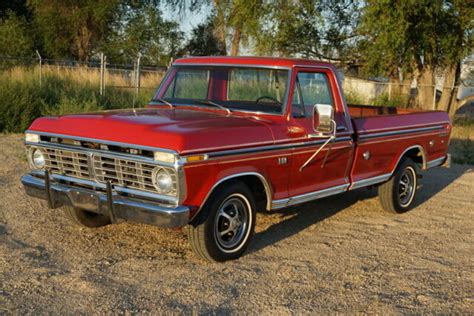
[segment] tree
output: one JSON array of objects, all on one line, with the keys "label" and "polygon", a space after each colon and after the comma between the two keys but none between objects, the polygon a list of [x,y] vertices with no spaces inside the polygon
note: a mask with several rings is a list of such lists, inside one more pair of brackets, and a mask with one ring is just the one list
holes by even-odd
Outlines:
[{"label": "tree", "polygon": [[190,0],[186,1],[172,0],[165,1],[173,7],[178,9],[183,14],[189,14],[211,5],[215,12],[215,35],[221,46],[226,48],[226,51],[231,55],[239,55],[242,44],[248,44],[250,40],[258,34],[259,30],[258,26],[265,14],[265,10],[266,6],[263,0]]},{"label": "tree", "polygon": [[10,0],[6,1],[1,1],[0,4],[0,19],[1,19],[5,18],[13,13],[17,16],[20,17],[24,17],[27,19],[31,17],[31,12],[28,7],[27,8],[26,0]]},{"label": "tree", "polygon": [[216,19],[215,15],[210,15],[207,20],[203,23],[199,25],[192,30],[192,36],[188,42],[183,50],[183,53],[188,55],[199,56],[222,55],[226,55],[226,51],[221,41],[218,40],[216,36],[216,29],[215,25],[216,23],[215,19]]},{"label": "tree", "polygon": [[[399,77],[400,73],[409,78],[412,76],[417,79],[418,89],[416,101],[419,107],[432,108],[434,101],[435,69],[445,69],[445,73],[452,74],[458,66],[462,58],[466,55],[470,48],[471,37],[469,33],[472,28],[473,19],[472,4],[459,0],[411,0],[407,1],[397,0],[367,0],[359,30],[364,37],[360,47],[367,71],[372,74],[387,74],[394,80]],[[452,77],[459,77],[455,73]],[[448,81],[452,79],[447,76]]]},{"label": "tree", "polygon": [[16,16],[12,11],[8,11],[3,18],[0,18],[0,56],[25,57],[29,57],[34,53],[32,36],[29,32],[28,24],[25,18]]},{"label": "tree", "polygon": [[296,1],[281,0],[268,4],[266,23],[260,25],[260,30],[257,45],[257,52],[265,54],[299,56],[326,60],[343,64],[357,61],[358,55],[354,49],[357,37],[356,28],[359,18],[359,5],[357,1],[351,0],[304,0]]},{"label": "tree", "polygon": [[162,18],[162,14],[157,5],[148,3],[141,5],[133,5],[125,4],[121,9],[123,13],[120,19],[116,21],[113,31],[101,47],[111,61],[119,63],[127,63],[141,55],[144,64],[154,64],[167,65],[170,59],[177,55],[182,48],[182,43],[184,40],[184,36],[182,32],[178,30],[178,25],[174,22],[167,21]]},{"label": "tree", "polygon": [[120,12],[119,8],[120,0],[29,0],[28,5],[33,11],[35,23],[42,38],[43,45],[47,55],[54,58],[76,58],[82,61],[88,61],[95,52],[99,44],[111,31],[112,22],[118,19]]}]

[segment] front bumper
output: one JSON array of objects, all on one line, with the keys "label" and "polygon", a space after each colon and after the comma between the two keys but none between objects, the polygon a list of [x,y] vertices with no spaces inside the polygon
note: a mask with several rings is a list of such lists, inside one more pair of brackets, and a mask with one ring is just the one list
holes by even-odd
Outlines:
[{"label": "front bumper", "polygon": [[51,178],[40,178],[27,173],[20,179],[24,186],[26,193],[30,196],[48,201],[50,208],[56,208],[65,205],[101,214],[110,216],[112,220],[118,219],[149,224],[164,228],[178,228],[188,224],[190,213],[190,209],[185,206],[168,207],[149,201],[125,197],[117,194],[110,189],[106,192],[102,192],[51,181],[47,181]]}]

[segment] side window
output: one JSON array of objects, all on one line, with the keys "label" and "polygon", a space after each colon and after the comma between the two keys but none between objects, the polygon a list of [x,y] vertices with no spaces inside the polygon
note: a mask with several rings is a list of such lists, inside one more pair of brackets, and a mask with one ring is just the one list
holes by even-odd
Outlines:
[{"label": "side window", "polygon": [[333,105],[332,97],[328,79],[324,73],[319,73],[301,72],[297,76],[301,91],[303,104],[304,104],[307,113],[312,113],[312,107],[316,104],[328,104]]}]

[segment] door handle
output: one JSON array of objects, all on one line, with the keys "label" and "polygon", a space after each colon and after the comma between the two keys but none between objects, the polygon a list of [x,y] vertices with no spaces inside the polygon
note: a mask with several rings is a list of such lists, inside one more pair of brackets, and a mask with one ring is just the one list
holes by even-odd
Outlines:
[{"label": "door handle", "polygon": [[342,131],[347,131],[347,127],[345,126],[337,126],[336,131],[339,131],[337,132]]}]

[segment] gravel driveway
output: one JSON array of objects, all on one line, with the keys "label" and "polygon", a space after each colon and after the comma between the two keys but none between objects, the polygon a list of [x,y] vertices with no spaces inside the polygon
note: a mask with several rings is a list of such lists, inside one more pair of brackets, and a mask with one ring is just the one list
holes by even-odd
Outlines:
[{"label": "gravel driveway", "polygon": [[474,166],[455,165],[450,169],[436,168],[424,174],[416,208],[406,214],[395,215],[382,212],[374,191],[363,189],[275,212],[258,214],[257,233],[247,254],[237,261],[220,264],[209,264],[194,258],[183,231],[158,229],[147,225],[125,223],[92,230],[77,228],[69,225],[59,210],[49,210],[44,202],[26,197],[18,180],[27,169],[20,135],[0,136],[0,314],[8,313],[103,313],[112,311],[121,313],[170,311],[193,313],[264,313],[333,312],[471,314],[474,310]]}]

